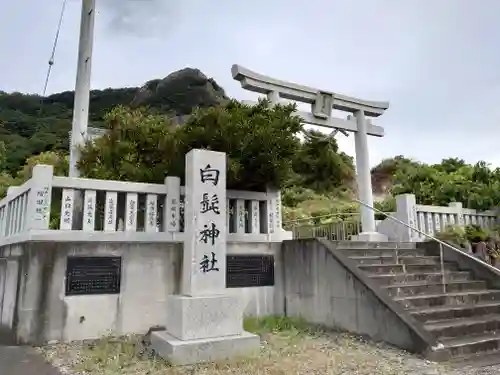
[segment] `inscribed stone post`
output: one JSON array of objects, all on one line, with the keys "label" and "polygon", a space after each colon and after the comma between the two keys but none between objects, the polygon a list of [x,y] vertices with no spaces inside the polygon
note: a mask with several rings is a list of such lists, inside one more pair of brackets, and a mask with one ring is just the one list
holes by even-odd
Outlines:
[{"label": "inscribed stone post", "polygon": [[164,220],[166,224],[166,232],[178,232],[180,229],[180,186],[181,182],[179,177],[169,176],[165,178],[165,183],[167,190],[167,194],[164,215]]},{"label": "inscribed stone post", "polygon": [[451,202],[448,206],[454,208],[456,217],[455,224],[459,226],[459,227],[463,227],[465,222],[464,219],[463,209],[463,205],[462,202]]},{"label": "inscribed stone post", "polygon": [[185,230],[183,268],[183,283],[182,290],[184,295],[195,296],[214,295],[224,293],[226,280],[226,236],[227,232],[226,211],[226,154],[218,152],[196,149],[189,152],[186,156],[185,217]]},{"label": "inscribed stone post", "polygon": [[32,184],[33,184],[28,197],[28,205],[25,230],[37,229],[48,229],[50,222],[50,213],[52,189],[53,166],[44,165],[37,165],[33,168],[32,177]]},{"label": "inscribed stone post", "polygon": [[[411,194],[404,194],[396,196],[396,202],[397,212],[398,218],[408,225],[413,228],[417,228],[418,226],[416,207],[416,202],[415,195]],[[397,225],[399,236],[398,235],[400,241],[407,242],[417,241],[419,237],[419,233],[411,229],[400,224],[394,223]]]},{"label": "inscribed stone post", "polygon": [[75,191],[72,189],[63,189],[61,202],[62,208],[62,214],[60,218],[60,230],[71,230],[72,228],[74,208],[74,199]]},{"label": "inscribed stone post", "polygon": [[182,295],[168,295],[166,305],[168,310],[165,323],[166,330],[153,332],[151,336],[151,347],[159,355],[173,364],[183,365],[211,361],[227,360],[232,357],[237,357],[259,351],[260,345],[259,336],[243,331],[243,305],[238,295],[227,293],[226,284],[226,240],[227,232],[226,157],[224,153],[195,149],[186,154],[186,174],[184,208],[184,229],[183,270]]},{"label": "inscribed stone post", "polygon": [[96,200],[96,190],[86,190],[84,197],[84,202],[83,225],[83,231],[95,231],[95,222]]}]

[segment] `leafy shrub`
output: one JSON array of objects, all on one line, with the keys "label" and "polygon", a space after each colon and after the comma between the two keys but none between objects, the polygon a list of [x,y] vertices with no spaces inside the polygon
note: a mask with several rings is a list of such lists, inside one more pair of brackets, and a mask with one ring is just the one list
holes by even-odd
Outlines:
[{"label": "leafy shrub", "polygon": [[491,233],[488,229],[480,227],[481,226],[475,225],[468,225],[465,227],[465,231],[467,238],[467,240],[471,243],[475,243],[483,241],[487,241],[489,238]]},{"label": "leafy shrub", "polygon": [[481,227],[477,225],[468,225],[464,227],[460,227],[456,225],[448,225],[445,230],[436,233],[436,238],[449,243],[463,248],[468,247],[468,244],[472,244],[489,241],[498,242],[494,238],[500,238],[498,232]]},{"label": "leafy shrub", "polygon": [[468,240],[466,231],[464,228],[454,225],[448,225],[444,231],[437,232],[435,236],[439,239],[443,241],[459,247],[464,248],[468,247]]}]

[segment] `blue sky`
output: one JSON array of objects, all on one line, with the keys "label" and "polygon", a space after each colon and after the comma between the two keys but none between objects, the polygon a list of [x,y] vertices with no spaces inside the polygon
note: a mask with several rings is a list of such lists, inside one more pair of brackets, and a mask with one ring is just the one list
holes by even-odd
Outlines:
[{"label": "blue sky", "polygon": [[[500,1],[431,0],[307,0],[255,0],[248,2],[229,0],[206,1],[196,0],[97,0],[97,13],[92,88],[139,86],[150,79],[166,76],[171,72],[188,66],[198,68],[223,86],[229,95],[238,99],[256,99],[256,94],[245,92],[231,76],[230,65],[237,63],[255,71],[281,79],[370,100],[390,101],[390,109],[374,122],[386,129],[386,137],[370,140],[371,163],[375,164],[384,158],[400,154],[427,162],[436,162],[445,157],[460,157],[472,162],[482,159],[500,167]],[[6,2],[0,15],[0,90],[41,93],[61,5],[59,0],[17,0]],[[48,91],[53,92],[74,89],[81,0],[69,0]],[[354,156],[354,138],[337,135],[341,148]]]}]

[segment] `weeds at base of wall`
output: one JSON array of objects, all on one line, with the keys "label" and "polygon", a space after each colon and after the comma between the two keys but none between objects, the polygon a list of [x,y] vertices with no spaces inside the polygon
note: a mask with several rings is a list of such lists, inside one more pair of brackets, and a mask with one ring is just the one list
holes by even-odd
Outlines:
[{"label": "weeds at base of wall", "polygon": [[[375,344],[349,334],[327,331],[311,326],[301,319],[293,319],[277,316],[245,319],[244,328],[261,336],[261,350],[259,355],[251,358],[240,358],[222,362],[191,366],[174,367],[144,350],[143,337],[137,336],[116,337],[110,336],[88,343],[60,344],[42,348],[43,353],[50,362],[60,369],[63,374],[80,375],[252,375],[258,374],[275,375],[291,374],[298,375],[322,374],[395,375],[407,374],[418,375],[438,374],[445,375],[457,374],[446,369],[439,365],[417,358],[399,350],[380,344]],[[460,374],[476,374],[466,372]]]},{"label": "weeds at base of wall", "polygon": [[283,332],[299,334],[311,334],[319,330],[301,318],[293,318],[282,316],[276,316],[269,316],[257,318],[253,317],[248,317],[244,319],[244,330],[253,333],[260,335]]},{"label": "weeds at base of wall", "polygon": [[[211,367],[216,371],[232,366],[248,366],[258,358],[242,358],[204,365],[178,367],[179,372],[166,361],[152,353],[148,348],[143,336],[136,335],[124,336],[117,336],[110,332],[98,340],[92,340],[76,343],[50,345],[42,349],[49,362],[54,364],[67,374],[104,374],[108,375],[129,374],[183,374],[204,368]],[[271,334],[286,333],[287,340],[290,342],[304,334],[309,334],[315,331],[305,320],[289,318],[281,316],[269,316],[260,318],[245,318],[244,323],[244,330],[260,335],[264,341],[266,336]],[[63,364],[57,357],[61,351],[66,353],[66,359]]]}]

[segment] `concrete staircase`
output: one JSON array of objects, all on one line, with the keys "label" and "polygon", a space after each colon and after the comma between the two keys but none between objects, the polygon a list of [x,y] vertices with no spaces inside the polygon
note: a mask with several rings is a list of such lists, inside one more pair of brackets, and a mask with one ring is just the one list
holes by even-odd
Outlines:
[{"label": "concrete staircase", "polygon": [[439,344],[436,351],[444,351],[446,356],[452,361],[469,363],[480,366],[500,363],[500,290],[489,290],[486,281],[476,279],[471,271],[458,269],[458,264],[451,262],[444,262],[446,289],[444,287],[441,272],[441,264],[439,256],[429,255],[425,248],[417,248],[415,244],[367,244],[354,243],[348,247],[341,250],[344,255],[357,263],[357,267],[365,273],[369,280],[374,282],[394,300],[401,304],[412,317],[422,324],[424,329],[435,337]]}]

